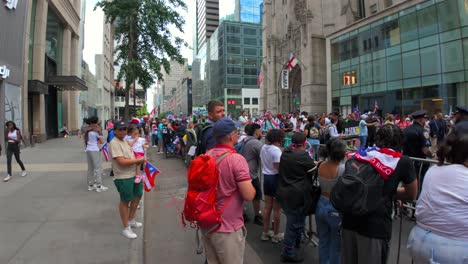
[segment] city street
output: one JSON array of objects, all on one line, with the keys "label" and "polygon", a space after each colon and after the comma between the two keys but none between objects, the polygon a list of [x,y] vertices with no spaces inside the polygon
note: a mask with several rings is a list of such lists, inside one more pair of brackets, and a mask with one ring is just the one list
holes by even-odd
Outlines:
[{"label": "city street", "polygon": [[[19,177],[21,171],[13,158],[13,178],[8,182],[0,182],[0,264],[49,264],[130,263],[141,263],[142,238],[131,240],[124,238],[121,234],[122,227],[118,212],[118,194],[109,173],[110,163],[104,162],[104,185],[109,187],[109,191],[99,193],[87,190],[86,177],[87,163],[82,141],[77,137],[50,139],[33,147],[22,150],[21,156],[28,172],[27,177]],[[6,157],[3,151],[0,160],[0,175],[2,180],[6,173]],[[141,237],[141,230],[136,233]]]},{"label": "city street", "polygon": [[[155,147],[148,150],[148,158],[161,172],[157,177],[156,183],[157,187],[151,192],[145,194],[145,235],[144,258],[146,264],[159,263],[194,263],[202,264],[204,259],[203,255],[196,255],[195,233],[193,229],[188,226],[184,228],[181,219],[180,212],[183,208],[183,201],[186,190],[186,169],[182,160],[172,157],[166,160],[163,154],[157,154]],[[269,242],[261,242],[260,237],[262,228],[250,222],[246,225],[248,230],[245,257],[245,264],[280,263],[279,258],[282,245]],[[406,250],[406,241],[413,223],[404,219],[402,237],[400,263],[412,263]],[[397,262],[399,218],[394,223],[391,251],[388,263],[393,264]],[[305,249],[305,263],[318,263],[318,248],[310,244]],[[252,207],[248,203],[248,213],[253,220]],[[283,214],[282,221],[282,231],[286,220]]]}]

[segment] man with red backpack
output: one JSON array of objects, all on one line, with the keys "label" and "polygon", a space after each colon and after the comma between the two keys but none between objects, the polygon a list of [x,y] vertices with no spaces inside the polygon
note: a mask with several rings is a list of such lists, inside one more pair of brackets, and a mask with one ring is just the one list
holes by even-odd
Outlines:
[{"label": "man with red backpack", "polygon": [[[204,155],[198,156],[191,164],[188,174],[188,190],[183,214],[186,220],[190,221],[192,226],[196,225],[201,228],[206,255],[208,263],[238,264],[243,262],[246,237],[246,231],[243,218],[243,202],[253,200],[255,193],[255,189],[252,184],[248,164],[244,157],[237,153],[233,147],[238,141],[237,125],[230,118],[222,118],[213,125],[213,136],[216,141],[215,146]],[[211,178],[218,180],[212,187],[209,183],[203,184],[202,179],[208,182]],[[211,199],[211,194],[215,194],[215,199]],[[201,172],[200,167],[205,167]]]}]

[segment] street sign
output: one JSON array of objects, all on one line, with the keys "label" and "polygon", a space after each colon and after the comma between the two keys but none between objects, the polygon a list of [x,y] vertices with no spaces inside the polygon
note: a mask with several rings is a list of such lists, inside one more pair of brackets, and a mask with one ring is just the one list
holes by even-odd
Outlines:
[{"label": "street sign", "polygon": [[281,88],[284,89],[289,89],[289,70],[282,70],[281,75]]}]

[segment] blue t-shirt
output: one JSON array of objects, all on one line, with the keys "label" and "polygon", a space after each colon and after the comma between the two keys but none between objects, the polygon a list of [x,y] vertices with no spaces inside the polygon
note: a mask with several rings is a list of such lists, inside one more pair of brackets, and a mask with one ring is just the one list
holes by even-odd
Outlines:
[{"label": "blue t-shirt", "polygon": [[158,132],[157,136],[158,134],[158,139],[162,139],[162,130],[163,124],[161,123],[159,123],[158,128]]},{"label": "blue t-shirt", "polygon": [[365,120],[361,120],[359,124],[360,132],[359,131],[359,136],[367,136],[368,134],[368,127],[366,126],[367,122]]}]

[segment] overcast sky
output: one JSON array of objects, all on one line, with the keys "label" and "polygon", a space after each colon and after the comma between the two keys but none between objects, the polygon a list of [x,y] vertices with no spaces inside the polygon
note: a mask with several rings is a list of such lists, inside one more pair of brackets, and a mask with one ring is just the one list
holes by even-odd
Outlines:
[{"label": "overcast sky", "polygon": [[[91,72],[95,74],[95,65],[94,58],[95,54],[102,54],[102,40],[104,15],[101,9],[94,11],[93,10],[98,0],[86,0],[85,27],[85,38],[83,56],[84,60],[88,63]],[[193,39],[193,26],[195,14],[195,0],[185,0],[188,10],[187,12],[182,10],[180,11],[184,16],[186,23],[183,34],[177,34],[180,36],[192,47]],[[192,62],[193,56],[191,48],[183,48],[181,52],[184,58],[188,58],[189,64]],[[177,32],[175,29],[173,32]]]}]

